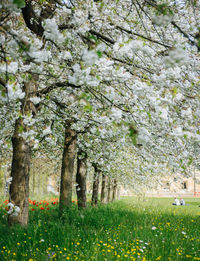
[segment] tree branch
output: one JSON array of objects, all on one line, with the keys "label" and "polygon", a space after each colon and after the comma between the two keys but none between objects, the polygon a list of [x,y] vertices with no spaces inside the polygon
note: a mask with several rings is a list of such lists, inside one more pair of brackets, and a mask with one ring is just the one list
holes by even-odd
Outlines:
[{"label": "tree branch", "polygon": [[49,86],[37,92],[38,95],[46,94],[53,90],[57,88],[66,87],[79,88],[83,87],[81,86],[75,85],[71,83],[67,82],[58,82],[53,84],[52,84]]},{"label": "tree branch", "polygon": [[182,34],[183,34],[184,37],[188,39],[191,44],[197,47],[198,51],[200,51],[200,46],[198,46],[198,44],[194,41],[191,39],[190,35],[189,35],[185,32],[173,21],[170,23]]},{"label": "tree branch", "polygon": [[116,27],[122,31],[126,32],[126,33],[134,35],[142,38],[149,41],[165,47],[167,48],[171,48],[172,46],[162,43],[158,41],[145,36],[131,31],[126,29],[119,26]]},{"label": "tree branch", "polygon": [[52,16],[56,7],[56,1],[52,2],[51,3],[51,4],[46,5],[45,8],[42,8],[41,14],[39,18],[35,13],[32,5],[30,0],[26,0],[26,5],[23,9],[22,7],[22,14],[25,22],[28,28],[37,35],[41,37],[43,35],[44,31],[42,24],[42,21]]},{"label": "tree branch", "polygon": [[1,86],[6,87],[6,83],[1,77],[0,80],[0,85],[3,85]]},{"label": "tree branch", "polygon": [[95,35],[100,38],[106,41],[107,42],[112,43],[110,44],[115,44],[115,41],[112,39],[108,37],[101,34],[101,33],[94,31],[96,30],[91,29],[89,32],[94,35]]},{"label": "tree branch", "polygon": [[26,0],[26,5],[23,9],[22,7],[22,14],[25,22],[28,28],[37,35],[40,36],[42,36],[44,31],[43,26],[42,28],[41,19],[40,22],[36,15],[32,7],[31,3],[28,3],[30,2]]}]

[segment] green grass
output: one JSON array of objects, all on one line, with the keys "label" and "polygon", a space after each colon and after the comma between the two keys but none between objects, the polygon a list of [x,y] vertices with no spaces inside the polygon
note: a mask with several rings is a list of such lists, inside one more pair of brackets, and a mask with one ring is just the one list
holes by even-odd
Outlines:
[{"label": "green grass", "polygon": [[[148,198],[144,201],[137,198],[127,197],[119,201],[103,206],[101,205],[96,208],[89,207],[85,210],[79,212],[75,203],[71,209],[66,210],[64,217],[62,219],[58,217],[58,205],[50,203],[47,207],[45,202],[37,206],[30,206],[30,223],[28,229],[23,229],[18,226],[8,228],[6,223],[4,206],[1,207],[0,220],[0,260],[14,260],[18,261],[36,260],[40,261],[53,260],[78,260],[82,261],[95,260],[101,261],[102,260],[164,260],[162,261],[170,260],[174,261],[179,260],[200,260],[200,199],[186,199],[187,206],[171,206],[173,199],[158,199]],[[44,210],[39,209],[44,206]],[[35,211],[31,210],[34,207]]]}]

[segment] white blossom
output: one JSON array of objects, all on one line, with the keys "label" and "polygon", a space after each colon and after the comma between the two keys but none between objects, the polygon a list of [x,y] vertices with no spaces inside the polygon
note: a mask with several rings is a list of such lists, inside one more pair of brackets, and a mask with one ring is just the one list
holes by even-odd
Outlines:
[{"label": "white blossom", "polygon": [[59,31],[57,23],[55,19],[56,18],[51,18],[53,19],[47,19],[43,22],[43,26],[44,30],[45,30],[44,35],[46,38],[56,42],[60,44],[64,41],[64,37],[63,36]]},{"label": "white blossom", "polygon": [[25,94],[22,90],[19,84],[17,83],[12,84],[8,83],[7,86],[8,91],[8,95],[9,99],[14,100],[19,99],[23,99],[25,95]]},{"label": "white blossom", "polygon": [[6,183],[11,184],[13,178],[11,177],[9,177],[6,181]]},{"label": "white blossom", "polygon": [[20,208],[19,207],[14,205],[14,204],[10,202],[7,204],[8,208],[7,214],[11,216],[18,216],[20,211]]},{"label": "white blossom", "polygon": [[38,104],[41,100],[41,98],[39,97],[31,97],[30,99],[34,104]]},{"label": "white blossom", "polygon": [[98,59],[98,56],[97,53],[93,50],[94,51],[90,51],[84,50],[82,58],[85,64],[89,66],[95,64],[95,63]]}]

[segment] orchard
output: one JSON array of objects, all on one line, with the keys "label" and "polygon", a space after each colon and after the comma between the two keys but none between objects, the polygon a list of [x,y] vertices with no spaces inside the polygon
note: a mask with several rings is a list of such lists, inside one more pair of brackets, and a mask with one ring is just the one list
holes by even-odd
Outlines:
[{"label": "orchard", "polygon": [[[164,176],[175,176],[189,177],[192,169],[198,170],[200,165],[199,157],[200,147],[200,1],[184,0],[57,0],[2,0],[0,4],[0,166],[1,182],[7,184],[7,212],[4,216],[7,220],[7,226],[11,228],[17,224],[22,230],[30,226],[29,215],[33,215],[30,206],[34,201],[30,196],[30,178],[32,174],[41,176],[40,180],[53,173],[58,173],[59,193],[54,211],[49,210],[48,215],[56,215],[62,219],[73,209],[76,201],[78,211],[88,211],[88,182],[92,184],[90,203],[95,210],[99,203],[105,204],[117,199],[120,186],[132,188],[136,194],[149,188],[156,188]],[[115,260],[113,259],[96,259],[91,256],[89,260]],[[76,190],[76,200],[73,194],[74,182]],[[46,211],[49,205],[43,206],[39,209]],[[10,176],[1,176],[6,171]]]}]

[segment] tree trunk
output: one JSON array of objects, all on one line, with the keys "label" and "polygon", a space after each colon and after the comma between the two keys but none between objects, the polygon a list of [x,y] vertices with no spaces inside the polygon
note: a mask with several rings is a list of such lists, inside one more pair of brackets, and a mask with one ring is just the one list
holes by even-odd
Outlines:
[{"label": "tree trunk", "polygon": [[120,187],[118,185],[117,192],[117,200],[120,200]]},{"label": "tree trunk", "polygon": [[44,193],[47,194],[47,189],[48,177],[48,173],[45,173],[45,177],[43,189],[44,189]]},{"label": "tree trunk", "polygon": [[22,127],[23,129],[23,123],[22,119],[18,119],[16,122],[14,134],[12,138],[13,151],[12,166],[11,173],[12,181],[10,187],[10,201],[16,206],[20,207],[20,213],[16,216],[11,216],[10,214],[8,220],[10,225],[14,223],[19,223],[23,226],[26,226],[28,223],[28,210],[29,204],[28,200],[29,196],[29,181],[30,163],[31,153],[29,144],[19,135]]},{"label": "tree trunk", "polygon": [[102,203],[106,203],[106,178],[107,178],[103,173],[102,175],[102,179],[101,194],[101,201]]},{"label": "tree trunk", "polygon": [[94,172],[93,187],[92,196],[92,200],[91,204],[94,206],[96,206],[98,203],[98,198],[99,182],[99,171],[96,166],[95,164],[94,166]]},{"label": "tree trunk", "polygon": [[[86,154],[82,152],[80,152],[78,153],[77,162],[77,167],[76,180],[77,184],[76,189],[77,194],[78,206],[79,209],[87,207],[86,206],[86,176],[87,172],[86,165]],[[79,157],[80,155],[80,159]],[[83,154],[85,155],[82,155]]]},{"label": "tree trunk", "polygon": [[33,190],[33,194],[35,191],[35,170],[33,168],[33,174],[32,172],[33,176],[33,182],[32,186]]},{"label": "tree trunk", "polygon": [[6,181],[6,173],[4,169],[4,197],[6,197],[6,194],[7,196],[9,186]]},{"label": "tree trunk", "polygon": [[111,199],[111,189],[110,178],[108,178],[107,191],[107,203],[109,203]]},{"label": "tree trunk", "polygon": [[64,209],[64,207],[70,207],[72,202],[72,182],[74,169],[74,165],[76,153],[76,145],[77,135],[75,131],[71,129],[71,124],[72,124],[71,120],[66,122],[65,135],[64,146],[62,162],[61,174],[60,195],[59,211],[61,216]]},{"label": "tree trunk", "polygon": [[8,220],[9,224],[18,223],[25,227],[28,223],[28,215],[29,201],[28,203],[29,195],[29,180],[30,168],[31,152],[31,148],[30,141],[23,138],[21,134],[30,130],[30,127],[25,125],[23,121],[23,116],[32,115],[34,116],[36,113],[36,109],[34,105],[30,100],[31,97],[34,97],[37,89],[36,84],[38,79],[38,75],[32,75],[32,79],[24,83],[24,88],[25,96],[22,101],[21,107],[21,111],[22,117],[20,117],[16,120],[15,125],[14,133],[12,139],[13,152],[11,173],[12,181],[10,187],[10,200],[14,205],[19,207],[21,212],[16,216],[9,215]]},{"label": "tree trunk", "polygon": [[116,200],[117,196],[117,181],[118,180],[114,179],[113,186],[113,190],[112,201]]},{"label": "tree trunk", "polygon": [[41,174],[40,170],[37,174],[38,184],[38,194],[41,195]]}]

